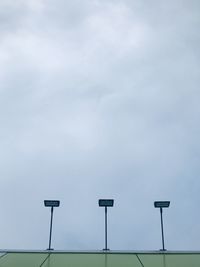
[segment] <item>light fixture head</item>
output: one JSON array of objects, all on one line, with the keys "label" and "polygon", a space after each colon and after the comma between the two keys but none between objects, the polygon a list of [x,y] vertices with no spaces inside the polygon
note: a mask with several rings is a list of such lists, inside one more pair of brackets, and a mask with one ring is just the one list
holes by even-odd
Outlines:
[{"label": "light fixture head", "polygon": [[170,201],[155,201],[154,203],[154,207],[157,208],[168,208],[170,205]]},{"label": "light fixture head", "polygon": [[58,200],[44,200],[44,203],[45,207],[59,207],[60,203],[60,201]]},{"label": "light fixture head", "polygon": [[114,200],[112,199],[99,199],[99,203],[98,201],[99,205],[99,207],[113,207],[114,203]]}]

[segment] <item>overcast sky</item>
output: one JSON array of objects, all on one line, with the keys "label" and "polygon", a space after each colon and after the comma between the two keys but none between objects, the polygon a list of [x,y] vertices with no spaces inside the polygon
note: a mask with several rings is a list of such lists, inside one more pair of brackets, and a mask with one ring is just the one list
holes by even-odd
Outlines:
[{"label": "overcast sky", "polygon": [[104,210],[98,207],[98,198],[115,198],[115,207],[109,209],[109,235],[108,245],[109,249],[132,250],[156,250],[161,248],[161,239],[159,210],[153,208],[153,200],[171,200],[171,208],[164,211],[164,221],[166,240],[166,248],[170,250],[200,250],[200,126],[199,122],[200,110],[200,4],[199,0],[72,0],[0,0],[0,183],[0,230],[0,249],[46,249],[48,245],[50,210],[43,206],[43,199],[60,199],[62,205],[55,210],[52,245],[54,249],[79,250],[102,249],[104,245]]}]

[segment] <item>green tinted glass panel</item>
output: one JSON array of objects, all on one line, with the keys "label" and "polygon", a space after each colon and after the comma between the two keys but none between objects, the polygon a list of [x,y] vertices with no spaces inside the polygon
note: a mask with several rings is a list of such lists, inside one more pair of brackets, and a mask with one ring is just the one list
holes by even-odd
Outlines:
[{"label": "green tinted glass panel", "polygon": [[20,252],[18,253],[13,253],[9,252],[5,254],[0,254],[0,267],[200,267],[200,253],[169,253],[163,254],[159,253],[127,253],[123,252],[119,253],[86,253],[82,252],[82,253],[77,252],[73,253],[65,252],[55,253],[57,252],[51,252],[51,254],[39,252],[27,253]]},{"label": "green tinted glass panel", "polygon": [[190,254],[185,254],[183,255],[168,255],[166,258],[166,267],[195,267],[200,266],[200,254],[196,255],[198,254],[188,255]]},{"label": "green tinted glass panel", "polygon": [[7,253],[6,255],[0,258],[0,267],[37,267],[41,266],[42,262],[44,261],[47,256],[46,254],[38,253]]},{"label": "green tinted glass panel", "polygon": [[165,254],[161,255],[157,254],[152,254],[150,255],[141,255],[139,256],[144,266],[153,267],[198,267],[200,266],[200,254]]},{"label": "green tinted glass panel", "polygon": [[73,267],[141,267],[141,265],[138,259],[134,254],[130,255],[110,254],[52,254],[45,263],[43,267],[64,267],[68,266]]}]

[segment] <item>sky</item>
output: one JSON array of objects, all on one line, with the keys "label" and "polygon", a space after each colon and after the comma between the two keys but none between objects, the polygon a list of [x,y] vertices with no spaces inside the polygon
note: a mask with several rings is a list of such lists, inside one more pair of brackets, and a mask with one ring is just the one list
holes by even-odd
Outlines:
[{"label": "sky", "polygon": [[149,1],[141,0],[0,0],[0,7],[0,201],[1,205],[0,230],[0,249],[46,249],[48,245],[50,210],[44,207],[43,199],[59,199],[61,203],[54,213],[52,248],[62,250],[101,250],[104,246],[104,209],[98,207],[98,198],[114,198],[114,207],[108,210],[108,248],[115,250],[159,250],[161,246],[160,213],[153,205],[154,200],[171,200],[170,208],[164,210],[165,245],[168,250],[200,250],[200,211],[199,207],[200,171],[200,126],[199,122],[200,108],[199,102],[200,96],[200,0],[171,0],[167,1],[155,0]]}]

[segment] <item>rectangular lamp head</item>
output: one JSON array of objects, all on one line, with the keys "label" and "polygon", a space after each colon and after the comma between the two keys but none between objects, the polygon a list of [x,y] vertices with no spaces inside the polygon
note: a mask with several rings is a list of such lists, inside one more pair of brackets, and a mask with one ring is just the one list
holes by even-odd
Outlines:
[{"label": "rectangular lamp head", "polygon": [[60,203],[60,201],[58,200],[44,200],[44,203],[45,207],[59,207]]},{"label": "rectangular lamp head", "polygon": [[157,208],[168,208],[170,205],[170,201],[155,201],[154,203],[154,207]]},{"label": "rectangular lamp head", "polygon": [[102,207],[113,207],[114,203],[114,200],[112,199],[99,199],[99,206]]}]

